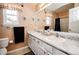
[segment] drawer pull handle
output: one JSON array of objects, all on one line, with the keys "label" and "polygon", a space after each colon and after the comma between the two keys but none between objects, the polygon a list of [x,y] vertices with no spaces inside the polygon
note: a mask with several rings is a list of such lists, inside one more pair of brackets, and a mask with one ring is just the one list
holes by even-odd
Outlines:
[{"label": "drawer pull handle", "polygon": [[34,39],[33,39],[34,41],[36,40]]},{"label": "drawer pull handle", "polygon": [[46,54],[45,50],[44,53],[45,54]]},{"label": "drawer pull handle", "polygon": [[38,40],[37,43],[40,43]]}]

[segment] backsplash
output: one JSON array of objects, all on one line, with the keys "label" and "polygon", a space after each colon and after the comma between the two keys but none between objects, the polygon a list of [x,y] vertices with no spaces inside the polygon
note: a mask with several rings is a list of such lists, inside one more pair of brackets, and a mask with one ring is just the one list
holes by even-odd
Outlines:
[{"label": "backsplash", "polygon": [[59,35],[60,36],[64,38],[74,40],[79,41],[79,34],[77,33],[73,33],[61,32],[57,32]]}]

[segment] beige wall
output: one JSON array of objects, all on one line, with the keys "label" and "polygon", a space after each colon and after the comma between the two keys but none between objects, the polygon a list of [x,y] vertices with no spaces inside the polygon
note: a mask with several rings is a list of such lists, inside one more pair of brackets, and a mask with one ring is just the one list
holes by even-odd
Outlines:
[{"label": "beige wall", "polygon": [[[22,11],[20,11],[20,15],[21,17],[20,17],[20,25],[25,27],[26,31],[25,32],[26,33],[26,31],[36,30],[35,29],[43,29],[45,24],[44,19],[45,20],[45,14],[44,11],[42,11],[38,13],[37,14],[35,13],[35,9],[36,7],[35,7],[35,4],[30,5],[30,4],[24,4],[24,7],[20,7],[20,5],[17,6],[19,9],[21,9]],[[63,23],[61,24],[62,27],[61,28],[62,31],[68,31],[68,12],[60,12],[60,13],[58,13],[58,16],[61,17],[61,22]],[[0,30],[0,32],[1,34],[0,34],[0,37],[8,37],[10,40],[15,38],[13,38],[13,31],[12,28],[5,28],[4,26],[3,29],[5,31],[3,33],[4,33],[4,35],[2,35],[2,30]],[[51,17],[52,17],[52,27],[54,29],[55,28],[55,19],[57,16],[55,13],[52,13],[52,12],[48,14],[51,14],[52,16]],[[2,22],[1,19],[0,19],[0,25]],[[78,6],[79,4],[75,4],[75,6]],[[25,16],[26,20],[23,19]],[[36,21],[37,19],[39,19],[39,21]],[[1,26],[0,26],[0,29],[2,29]],[[0,18],[2,17],[1,15]],[[15,6],[18,5],[17,4]],[[12,6],[15,7],[12,5]],[[11,6],[8,6],[11,7]],[[9,4],[10,5],[10,4]],[[33,19],[34,19],[34,20]]]},{"label": "beige wall", "polygon": [[[24,7],[17,6],[20,7],[22,9],[22,11],[20,9],[17,9],[17,10],[19,10],[19,13],[20,13],[19,21],[20,20],[20,26],[24,26],[25,27],[25,34],[26,34],[26,28],[27,30],[31,30],[34,29],[34,24],[33,25],[32,16],[34,15],[34,12],[28,8],[34,8],[34,7],[28,7],[28,6],[26,6],[26,4],[24,4]],[[14,39],[14,36],[13,36],[13,28],[11,27],[0,26],[0,38],[5,38],[5,37],[9,38],[10,40],[13,40]],[[0,25],[2,25],[1,23],[3,23],[3,21],[2,21],[3,19],[1,19],[2,18],[2,14],[0,14]],[[23,18],[26,17],[26,20],[24,20]],[[26,39],[26,36],[25,36],[25,39]],[[10,4],[9,4],[10,5]],[[10,8],[10,7],[9,8]],[[13,8],[13,7],[12,7]],[[15,9],[16,9],[16,8]],[[1,9],[0,9],[1,10]],[[2,30],[1,29],[2,29]]]},{"label": "beige wall", "polygon": [[[35,4],[34,6],[29,4],[24,4],[24,7],[22,7],[18,6],[20,15],[19,19],[20,23],[20,26],[24,26],[25,28],[25,34],[27,33],[27,31],[31,31],[37,29],[43,29],[44,22],[42,18],[45,18],[41,15],[44,15],[44,13],[38,13],[36,16],[35,11]],[[1,28],[0,26],[0,34],[1,32],[0,37],[4,37],[2,38],[6,37],[10,39],[11,40],[15,39],[14,38],[13,32],[13,28],[11,27],[6,27],[2,26]],[[3,19],[2,19],[0,20],[0,24],[1,24]],[[36,22],[37,19],[39,19],[40,20]],[[24,16],[26,19],[24,21]],[[13,7],[9,7],[9,8],[13,8],[14,6]],[[26,39],[26,36],[27,35],[25,35],[25,39]],[[26,40],[26,44],[27,44],[27,40]],[[2,16],[0,13],[1,17],[2,18]],[[20,10],[21,8],[21,12]],[[10,4],[9,3],[9,5],[10,5]],[[15,9],[16,9],[16,8],[15,7]],[[17,10],[18,10],[18,9],[17,8]],[[39,17],[40,18],[38,18],[38,17]],[[34,20],[33,21],[33,19],[34,19]],[[1,31],[1,29],[2,29],[2,30]],[[2,33],[2,31],[3,31],[3,32]]]},{"label": "beige wall", "polygon": [[[20,20],[20,25],[25,27],[27,31],[29,31],[37,29],[43,29],[44,25],[45,15],[44,11],[38,12],[40,13],[35,14],[35,4],[34,7],[32,3],[32,5],[28,4],[24,4],[24,7],[20,7],[19,5],[15,4],[8,4],[9,6],[9,8],[17,7],[15,9],[17,8],[22,10],[22,12],[20,12],[21,17]],[[7,37],[9,37],[9,39],[13,39],[13,33],[12,35],[13,31],[12,33],[12,28],[5,28],[4,26],[5,31],[4,34],[5,32],[4,36]],[[56,18],[55,14],[53,15],[52,16],[52,27],[54,30],[55,26],[55,16]],[[62,31],[67,31],[67,28],[66,30],[67,26],[63,25],[62,27]],[[62,18],[62,23],[68,22],[66,21],[66,17],[64,21],[64,18]],[[25,19],[27,20],[23,20],[23,17],[27,18]],[[62,16],[60,12],[59,15],[60,16]],[[37,19],[38,19],[40,20],[36,22]],[[51,14],[50,12],[49,14]],[[5,3],[5,5],[6,5],[6,4]],[[63,13],[63,15],[64,15],[64,14]],[[34,20],[33,21],[33,19],[34,19]],[[1,20],[0,19],[0,21],[1,21]],[[63,28],[64,27],[66,28]],[[2,31],[1,30],[1,32],[2,32]],[[1,36],[1,35],[0,34],[0,36]]]},{"label": "beige wall", "polygon": [[[52,27],[51,25],[52,29],[55,29],[55,18],[57,18],[59,16],[61,19],[60,23],[61,21],[61,31],[67,32],[68,30],[69,23],[68,20],[69,22],[68,11],[65,12],[53,13],[51,11],[51,13],[50,12],[48,16],[50,16],[50,13],[52,16],[51,15],[52,19]],[[45,24],[45,22],[44,21],[46,16],[45,15],[44,11],[40,12],[38,16],[39,16],[40,22],[39,20],[40,23],[38,27],[39,29],[43,29]]]},{"label": "beige wall", "polygon": [[[26,26],[27,27],[27,31],[35,30],[40,29],[44,29],[45,21],[44,23],[45,18],[45,14],[44,11],[42,11],[38,13],[37,13],[33,10],[28,7],[26,3],[24,8],[23,6],[23,14],[26,18],[25,23],[23,22]],[[29,9],[28,10],[28,8],[29,8]],[[23,21],[23,20],[22,19],[22,21]]]},{"label": "beige wall", "polygon": [[75,3],[74,6],[75,7],[79,7],[79,3]]},{"label": "beige wall", "polygon": [[61,31],[67,32],[68,31],[69,21],[69,12],[68,11],[66,12],[62,12],[58,13],[59,17],[60,17],[60,21]]},{"label": "beige wall", "polygon": [[2,11],[0,8],[0,38],[2,38],[2,24],[3,20],[1,19],[3,19],[2,16],[3,18],[2,14],[3,16]]},{"label": "beige wall", "polygon": [[22,17],[25,17],[27,19],[25,20],[21,19],[20,21],[22,25],[26,26],[27,30],[27,31],[34,30],[35,26],[34,28],[34,23],[32,19],[33,19],[33,15],[35,15],[34,11],[30,8],[32,7],[29,7],[29,3],[28,5],[26,4],[24,4],[24,7],[22,9],[22,15],[21,13]]}]

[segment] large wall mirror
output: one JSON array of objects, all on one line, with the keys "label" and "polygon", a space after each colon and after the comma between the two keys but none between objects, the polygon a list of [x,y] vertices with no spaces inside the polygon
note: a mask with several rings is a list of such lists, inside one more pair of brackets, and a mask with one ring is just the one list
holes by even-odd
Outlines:
[{"label": "large wall mirror", "polygon": [[[52,20],[53,20],[52,25],[54,26],[52,27],[55,30],[55,25],[57,24],[55,23],[56,21],[55,21],[57,18],[60,18],[60,32],[74,32],[74,33],[79,33],[79,7],[76,7],[76,4],[75,3],[68,3],[69,4],[57,3],[57,4],[60,4],[54,7],[53,9],[53,6],[52,5],[45,9],[47,11],[47,13],[50,13],[51,12],[52,13],[53,17],[52,17],[53,19]],[[58,6],[60,7],[58,8]],[[56,4],[56,3],[55,3]],[[54,5],[54,4],[53,4]],[[61,6],[60,6],[61,5]],[[57,7],[57,8],[56,7]],[[55,8],[55,9],[54,9]]]}]

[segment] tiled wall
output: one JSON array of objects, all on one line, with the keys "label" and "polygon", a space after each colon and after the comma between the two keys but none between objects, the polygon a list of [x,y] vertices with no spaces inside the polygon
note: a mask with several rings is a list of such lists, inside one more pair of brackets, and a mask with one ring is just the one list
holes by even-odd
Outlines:
[{"label": "tiled wall", "polygon": [[68,39],[79,41],[79,34],[78,33],[74,33],[64,32],[57,32],[61,38],[62,37]]}]

